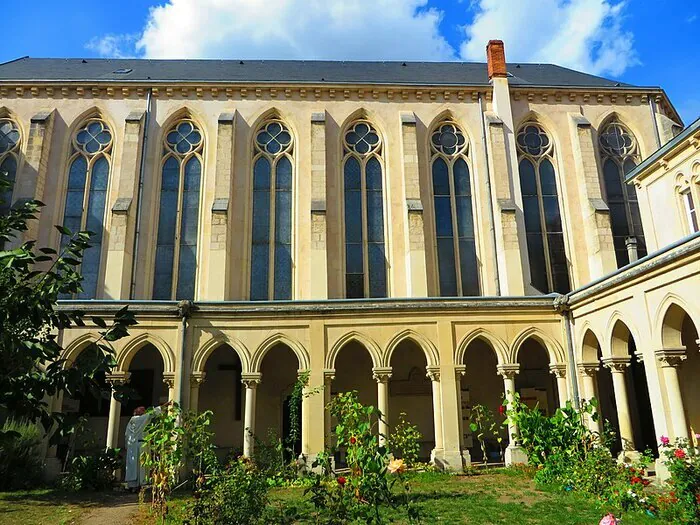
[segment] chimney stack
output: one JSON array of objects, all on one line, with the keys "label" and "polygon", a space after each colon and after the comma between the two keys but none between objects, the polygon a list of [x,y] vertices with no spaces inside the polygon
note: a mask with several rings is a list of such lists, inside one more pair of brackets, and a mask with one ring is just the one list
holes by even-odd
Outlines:
[{"label": "chimney stack", "polygon": [[507,73],[505,57],[504,44],[502,40],[490,40],[486,46],[486,50],[488,69],[488,74],[489,80],[495,77],[506,77]]}]

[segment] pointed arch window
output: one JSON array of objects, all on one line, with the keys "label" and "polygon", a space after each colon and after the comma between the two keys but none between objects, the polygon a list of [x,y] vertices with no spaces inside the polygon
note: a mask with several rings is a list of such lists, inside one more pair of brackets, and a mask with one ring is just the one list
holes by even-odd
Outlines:
[{"label": "pointed arch window", "polygon": [[250,295],[251,300],[292,300],[292,210],[293,162],[294,148],[293,137],[288,127],[278,119],[270,119],[263,123],[257,130],[254,141],[252,240]]},{"label": "pointed arch window", "polygon": [[[96,299],[101,266],[101,259],[104,236],[107,196],[111,166],[111,155],[113,143],[113,135],[107,123],[100,118],[96,117],[88,120],[72,137],[72,150],[68,165],[68,180],[64,211],[63,226],[74,233],[85,230],[91,232],[90,246],[84,253],[80,268],[82,279],[82,291],[74,296],[78,299]],[[70,239],[64,235],[61,242],[63,247]]]},{"label": "pointed arch window", "polygon": [[344,221],[345,233],[345,290],[347,298],[362,298],[366,297],[379,298],[387,296],[387,269],[385,247],[385,230],[383,204],[383,145],[379,134],[368,120],[357,120],[348,127],[343,136]]},{"label": "pointed arch window", "polygon": [[479,275],[476,248],[471,182],[468,153],[469,145],[462,130],[454,122],[444,121],[432,132],[430,141],[431,151],[431,166],[439,281],[439,291],[441,296],[473,296],[480,295]]},{"label": "pointed arch window", "polygon": [[522,195],[528,253],[532,282],[532,286],[545,293],[569,293],[570,283],[562,222],[559,203],[556,172],[554,166],[554,148],[550,137],[538,123],[532,121],[524,124],[519,130],[516,141],[519,154],[519,176]]},{"label": "pointed arch window", "polygon": [[161,166],[161,180],[160,199],[153,293],[153,300],[173,300],[194,299],[197,270],[197,251],[201,179],[203,166],[204,139],[200,130],[194,121],[188,118],[184,118],[175,123],[166,134],[163,143],[163,158]]},{"label": "pointed arch window", "polygon": [[9,184],[7,188],[0,189],[0,215],[8,212],[12,204],[12,199],[19,161],[20,139],[21,137],[19,127],[13,120],[3,117],[0,121],[0,172]]},{"label": "pointed arch window", "polygon": [[622,267],[630,262],[626,244],[627,237],[636,237],[638,254],[641,258],[647,254],[637,196],[634,186],[625,183],[625,176],[639,163],[638,145],[637,140],[627,127],[622,124],[618,119],[614,118],[605,125],[599,135],[599,142],[603,172],[603,183],[606,202],[609,208],[615,253],[618,267]]}]

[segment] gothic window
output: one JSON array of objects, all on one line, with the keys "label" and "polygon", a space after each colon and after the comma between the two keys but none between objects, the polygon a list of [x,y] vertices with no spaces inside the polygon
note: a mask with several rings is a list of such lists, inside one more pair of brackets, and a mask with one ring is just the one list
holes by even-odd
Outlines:
[{"label": "gothic window", "polygon": [[599,135],[599,141],[603,171],[603,183],[605,196],[610,212],[611,224],[615,253],[618,267],[622,267],[630,262],[625,240],[630,237],[635,237],[637,242],[637,251],[640,257],[644,256],[647,252],[642,227],[637,196],[634,186],[625,183],[625,177],[636,165],[639,159],[637,142],[633,134],[621,123],[616,118],[606,124]]},{"label": "gothic window", "polygon": [[153,300],[173,300],[194,299],[197,270],[197,250],[202,162],[204,143],[201,131],[191,119],[185,118],[173,125],[164,138],[158,226],[153,293]]},{"label": "gothic window", "polygon": [[343,139],[344,216],[345,238],[345,290],[347,298],[387,297],[387,270],[385,249],[385,231],[383,205],[383,167],[381,138],[371,123],[365,120],[359,120],[352,123],[345,132]]},{"label": "gothic window", "polygon": [[20,135],[19,128],[15,122],[9,119],[3,118],[0,121],[0,174],[4,174],[5,178],[9,183],[9,187],[0,189],[0,215],[7,212],[11,206],[14,187],[17,172],[20,144]]},{"label": "gothic window", "polygon": [[700,200],[700,176],[696,175],[690,178],[680,173],[676,178],[675,190],[680,201],[681,214],[684,218],[685,228],[688,234],[691,234],[700,231],[700,213],[698,210],[698,203]]},{"label": "gothic window", "polygon": [[470,174],[468,159],[468,144],[462,131],[454,122],[448,121],[440,124],[433,132],[430,139],[431,151],[432,181],[436,236],[439,283],[440,296],[475,296],[480,294],[479,275],[477,260]]},{"label": "gothic window", "polygon": [[256,133],[254,143],[252,240],[250,296],[251,300],[292,300],[292,207],[293,163],[294,146],[292,134],[284,123],[277,119],[271,119],[262,124]]},{"label": "gothic window", "polygon": [[[72,153],[69,161],[68,180],[64,212],[63,226],[73,233],[85,230],[93,233],[89,242],[91,246],[85,251],[81,264],[80,271],[83,278],[82,291],[75,296],[79,299],[96,299],[101,264],[102,246],[104,235],[107,195],[111,163],[111,154],[113,143],[112,133],[107,124],[99,118],[91,118],[72,136]],[[61,245],[68,243],[69,237],[64,234]]]},{"label": "gothic window", "polygon": [[566,293],[570,291],[570,285],[563,227],[559,205],[557,181],[554,165],[554,149],[551,139],[539,124],[531,121],[524,124],[520,129],[517,136],[517,146],[519,154],[519,174],[523,205],[528,253],[532,283],[535,288],[545,293]]}]

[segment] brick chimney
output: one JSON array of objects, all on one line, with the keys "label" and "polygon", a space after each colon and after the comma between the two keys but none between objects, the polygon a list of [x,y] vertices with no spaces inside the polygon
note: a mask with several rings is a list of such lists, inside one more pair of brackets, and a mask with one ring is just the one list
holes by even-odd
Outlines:
[{"label": "brick chimney", "polygon": [[504,44],[502,40],[490,40],[486,46],[486,50],[488,69],[488,74],[489,80],[495,77],[506,77],[507,73],[505,57]]}]

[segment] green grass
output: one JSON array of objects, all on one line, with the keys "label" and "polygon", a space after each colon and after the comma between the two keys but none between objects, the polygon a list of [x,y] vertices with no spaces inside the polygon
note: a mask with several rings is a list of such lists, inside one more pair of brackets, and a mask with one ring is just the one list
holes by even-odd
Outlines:
[{"label": "green grass", "polygon": [[79,519],[87,513],[91,507],[99,504],[101,500],[97,495],[92,498],[82,495],[70,494],[51,489],[41,489],[28,491],[0,492],[0,522],[4,525],[55,525],[65,525],[79,523]]},{"label": "green grass", "polygon": [[[560,492],[539,487],[522,471],[507,469],[498,469],[471,476],[456,476],[439,473],[420,473],[411,475],[411,499],[419,509],[423,524],[535,525],[539,524],[580,525],[597,524],[603,515],[612,510],[594,499],[578,494]],[[314,508],[304,493],[304,487],[273,488],[270,494],[271,506],[287,509],[287,514],[298,517],[294,523],[311,524],[316,522]],[[623,517],[625,525],[658,525],[667,524],[662,520],[638,513],[625,513]],[[384,508],[381,513],[386,522],[400,524],[408,523],[405,510]],[[181,523],[182,509],[188,498],[176,498],[170,506],[170,518],[167,523],[176,524]],[[146,525],[157,521],[143,508],[138,524]]]}]

